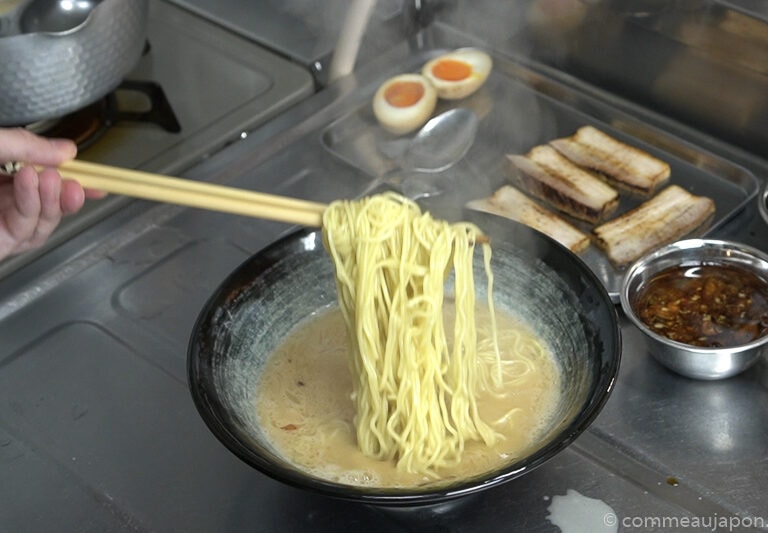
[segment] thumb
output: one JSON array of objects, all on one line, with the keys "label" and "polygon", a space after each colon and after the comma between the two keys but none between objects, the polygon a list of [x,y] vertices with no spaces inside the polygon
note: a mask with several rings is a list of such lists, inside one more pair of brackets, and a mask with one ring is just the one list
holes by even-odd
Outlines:
[{"label": "thumb", "polygon": [[77,147],[73,141],[66,139],[48,139],[37,135],[23,128],[13,128],[11,129],[0,129],[0,161],[17,161],[34,164],[55,166],[67,160],[74,158],[77,153]]}]

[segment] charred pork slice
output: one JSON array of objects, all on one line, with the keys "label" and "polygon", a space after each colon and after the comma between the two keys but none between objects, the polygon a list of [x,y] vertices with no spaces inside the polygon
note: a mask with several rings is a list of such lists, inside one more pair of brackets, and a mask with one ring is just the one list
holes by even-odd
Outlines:
[{"label": "charred pork slice", "polygon": [[671,167],[665,162],[642,150],[619,141],[592,126],[585,126],[578,129],[572,137],[553,140],[549,143],[575,164],[598,172],[604,176],[609,183],[621,189],[644,196],[650,196],[669,180]]},{"label": "charred pork slice", "polygon": [[492,196],[471,201],[466,204],[468,208],[501,216],[517,221],[544,233],[556,240],[574,252],[580,252],[589,246],[590,241],[588,236],[552,212],[540,205],[512,186],[503,186],[495,192]]},{"label": "charred pork slice", "polygon": [[597,223],[606,218],[616,209],[619,201],[618,192],[590,173],[576,166],[549,145],[535,146],[526,156],[514,155],[507,156],[516,170],[511,179],[532,195],[545,201],[555,208],[576,218],[592,223]]},{"label": "charred pork slice", "polygon": [[702,196],[697,196],[676,185],[670,185],[651,199],[646,201],[634,209],[594,229],[593,233],[597,245],[604,250],[609,259],[616,265],[623,266],[637,259],[651,250],[683,237],[701,226],[711,217],[715,210],[715,205],[712,199]]}]

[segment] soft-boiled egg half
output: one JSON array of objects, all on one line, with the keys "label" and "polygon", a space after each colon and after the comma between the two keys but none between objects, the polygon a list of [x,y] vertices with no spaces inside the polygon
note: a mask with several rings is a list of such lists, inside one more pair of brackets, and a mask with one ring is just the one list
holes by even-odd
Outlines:
[{"label": "soft-boiled egg half", "polygon": [[402,74],[386,80],[379,88],[373,97],[373,110],[376,117],[383,126],[392,133],[399,134],[407,133],[423,125],[430,117],[436,106],[437,96],[435,89],[426,78],[418,74]]},{"label": "soft-boiled egg half", "polygon": [[451,100],[464,98],[475,92],[487,79],[492,67],[491,57],[486,53],[477,49],[464,48],[436,57],[425,64],[423,68],[422,73],[430,82],[434,86],[439,98]]}]

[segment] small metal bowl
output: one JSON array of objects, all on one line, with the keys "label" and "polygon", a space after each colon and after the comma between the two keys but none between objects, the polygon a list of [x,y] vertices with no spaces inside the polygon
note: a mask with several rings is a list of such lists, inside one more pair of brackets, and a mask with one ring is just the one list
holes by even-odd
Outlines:
[{"label": "small metal bowl", "polygon": [[640,287],[661,271],[674,266],[717,265],[733,265],[753,272],[764,280],[768,271],[768,254],[749,246],[735,242],[709,239],[689,239],[670,244],[636,261],[625,274],[620,291],[621,307],[626,315],[644,335],[648,352],[661,364],[683,376],[704,380],[716,380],[733,376],[745,370],[768,353],[768,334],[746,344],[733,347],[701,347],[674,341],[653,331],[636,314],[635,305]]}]

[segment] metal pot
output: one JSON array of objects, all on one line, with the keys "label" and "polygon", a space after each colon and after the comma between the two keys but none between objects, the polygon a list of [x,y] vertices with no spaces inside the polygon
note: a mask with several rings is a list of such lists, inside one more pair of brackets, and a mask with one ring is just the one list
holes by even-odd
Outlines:
[{"label": "metal pot", "polygon": [[64,31],[26,33],[21,22],[24,12],[32,2],[22,2],[9,12],[3,13],[0,25],[4,35],[0,37],[0,56],[2,60],[0,71],[0,126],[16,126],[59,117],[93,103],[116,88],[140,58],[145,44],[149,0],[103,0],[94,7],[83,23]]}]

